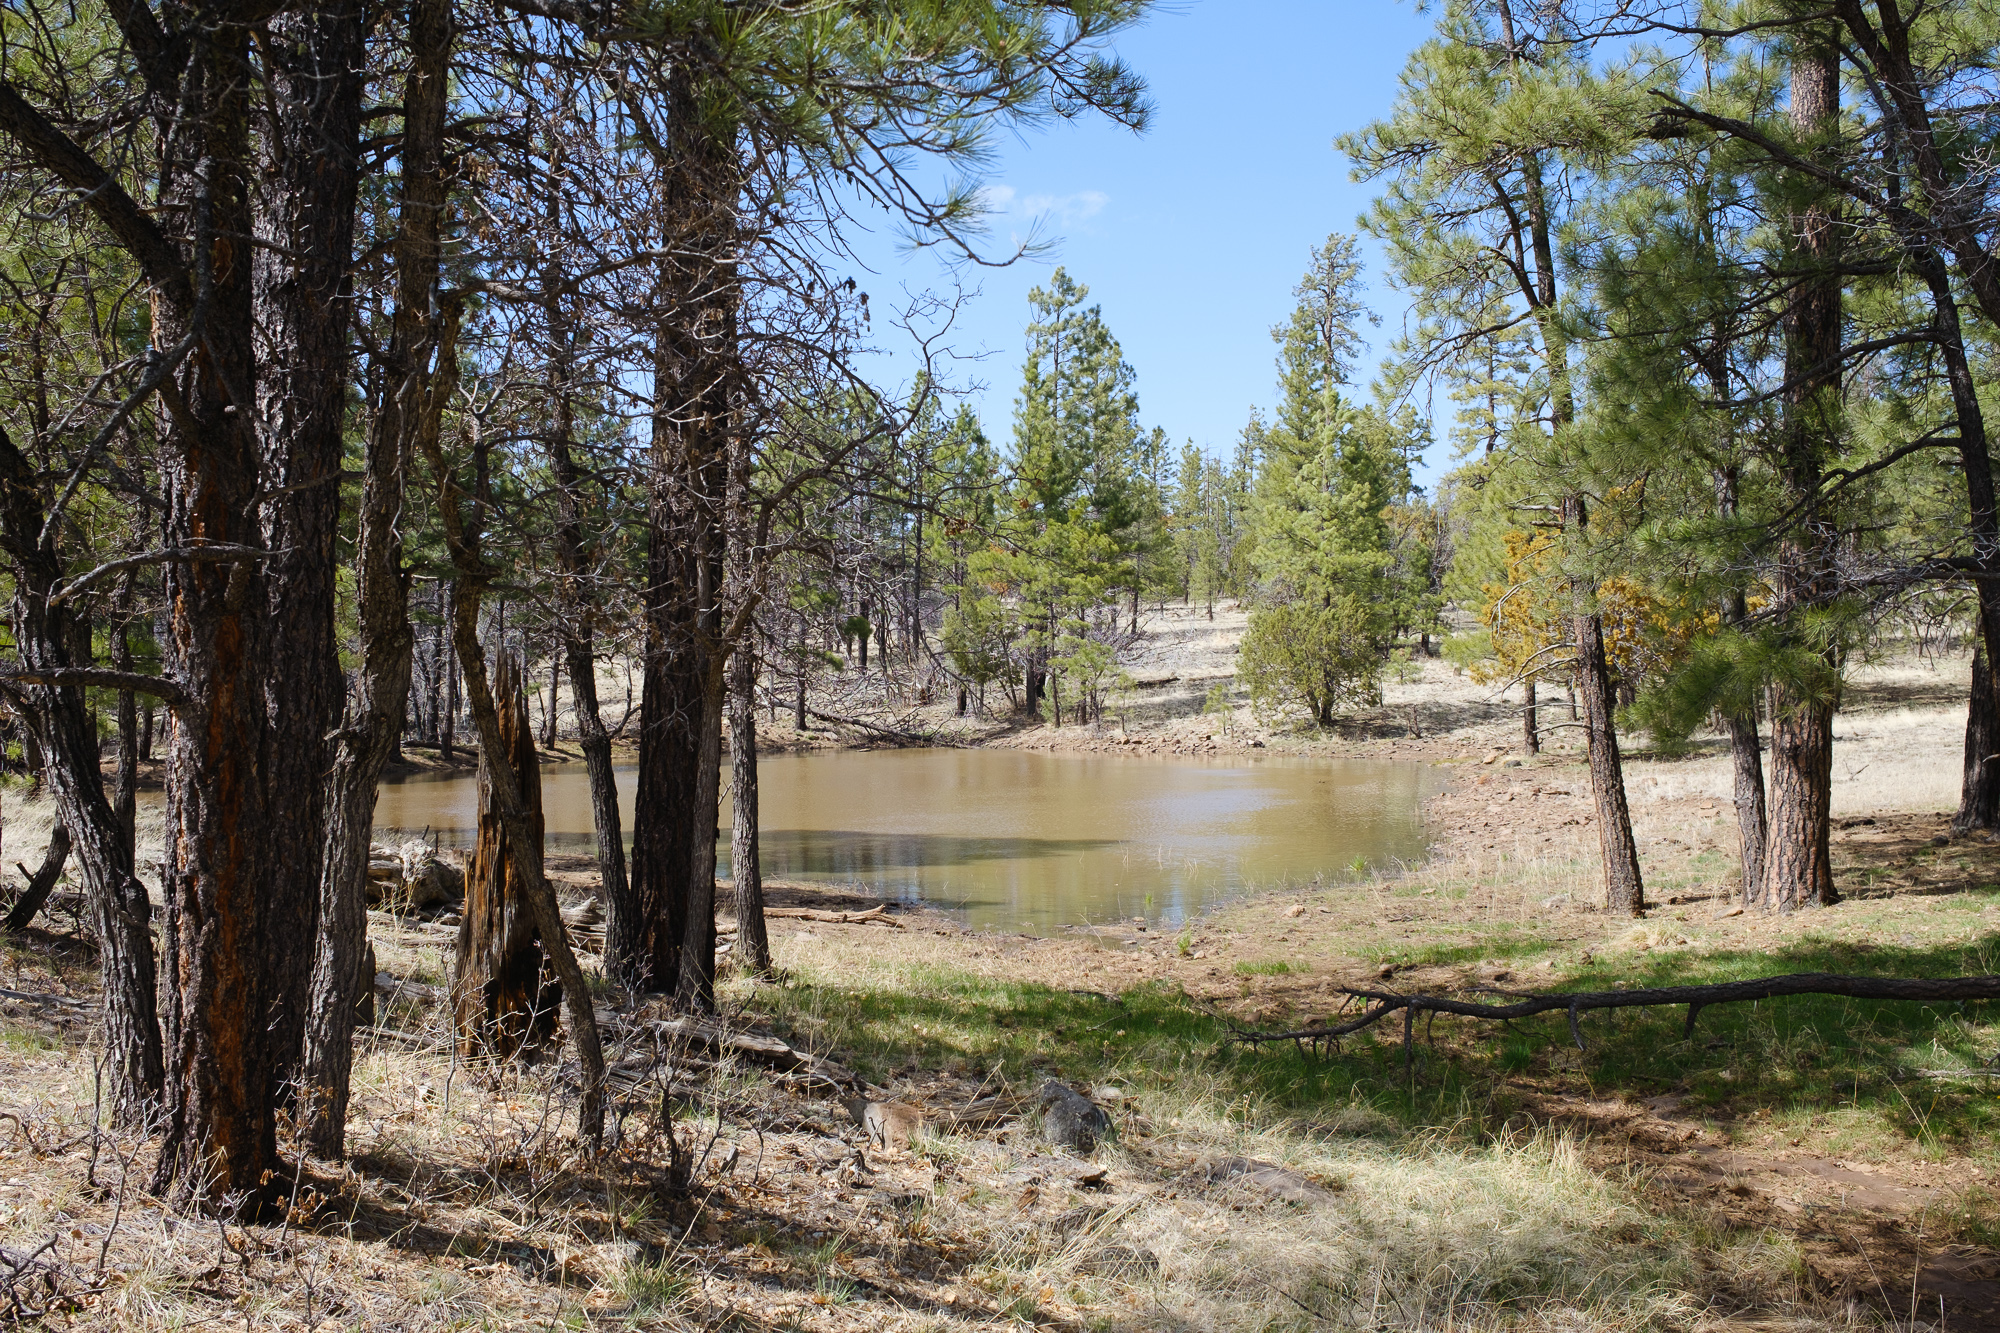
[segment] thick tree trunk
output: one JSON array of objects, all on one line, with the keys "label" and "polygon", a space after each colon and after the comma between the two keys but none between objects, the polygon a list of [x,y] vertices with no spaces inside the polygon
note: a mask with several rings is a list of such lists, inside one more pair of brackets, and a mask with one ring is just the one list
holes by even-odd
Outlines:
[{"label": "thick tree trunk", "polygon": [[[1837,220],[1824,188],[1790,217],[1790,261],[1802,272],[1785,315],[1784,453],[1780,465],[1781,494],[1800,515],[1779,542],[1773,586],[1776,602],[1794,625],[1834,594],[1837,581],[1832,563],[1839,535],[1821,492],[1826,462],[1836,447],[1840,409],[1841,278],[1834,267],[1838,257]],[[1771,761],[1769,822],[1765,860],[1765,906],[1780,911],[1836,901],[1829,854],[1832,730],[1838,675],[1835,649],[1792,630],[1793,648],[1801,662],[1770,688]],[[1796,132],[1807,139],[1831,132],[1838,115],[1839,54],[1833,43],[1805,34],[1791,69],[1791,114]],[[1823,672],[1803,670],[1811,658],[1824,664]]]},{"label": "thick tree trunk", "polygon": [[255,319],[257,437],[262,445],[261,487],[276,494],[261,503],[261,544],[273,554],[265,566],[264,608],[270,622],[264,704],[272,726],[267,764],[260,778],[271,810],[283,812],[284,836],[277,841],[269,899],[276,949],[266,965],[285,990],[279,1011],[268,1016],[288,1066],[302,1060],[325,846],[329,740],[344,704],[344,685],[335,644],[335,594],[352,304],[347,297],[359,176],[361,105],[373,8],[357,0],[336,1],[274,13],[257,44],[267,83],[251,104],[259,108],[262,169],[254,182],[256,249],[249,252]]},{"label": "thick tree trunk", "polygon": [[1603,642],[1601,618],[1594,613],[1575,617],[1572,624],[1576,653],[1576,672],[1582,692],[1589,759],[1606,884],[1608,911],[1639,916],[1645,908],[1642,878],[1622,775],[1622,765],[1615,729],[1612,685]]},{"label": "thick tree trunk", "polygon": [[22,893],[11,908],[0,928],[12,933],[18,933],[28,927],[50,897],[69,856],[72,841],[66,825],[56,822],[42,864],[30,876]]},{"label": "thick tree trunk", "polygon": [[729,440],[741,372],[737,326],[736,203],[740,190],[734,125],[720,124],[693,68],[683,64],[669,75],[668,103],[673,130],[659,157],[664,257],[657,268],[659,319],[654,365],[654,409],[649,470],[648,636],[630,901],[614,907],[607,925],[607,969],[635,990],[674,989],[681,1005],[707,1009],[713,1002],[714,867],[725,659],[721,603],[727,538],[726,477]]},{"label": "thick tree trunk", "polygon": [[731,861],[736,917],[738,924],[736,955],[740,967],[756,976],[770,972],[771,960],[765,919],[758,832],[758,785],[755,710],[756,659],[748,645],[739,647],[730,665],[730,725],[732,768],[732,812]]},{"label": "thick tree trunk", "polygon": [[[496,662],[493,684],[500,743],[499,752],[482,750],[479,772],[478,840],[466,872],[465,901],[458,939],[453,994],[458,1039],[464,1054],[505,1059],[546,1044],[555,1034],[559,991],[544,973],[544,955],[531,898],[533,890],[516,874],[515,865],[524,858],[539,862],[544,856],[540,772],[525,692],[524,669],[514,656],[503,653]],[[494,769],[507,767],[520,798],[530,845],[517,849],[511,845],[509,822],[495,804]]]},{"label": "thick tree trunk", "polygon": [[1774,687],[1771,726],[1770,812],[1766,845],[1764,906],[1780,912],[1838,902],[1833,880],[1829,845],[1832,731],[1835,708],[1829,703],[1810,698],[1787,701]]},{"label": "thick tree trunk", "polygon": [[[668,608],[660,605],[649,619],[640,710],[640,731],[629,893],[624,901],[607,896],[607,972],[637,992],[673,990],[680,974],[679,949],[686,925],[687,883],[694,832],[702,705],[699,675],[691,669],[690,652],[674,652],[659,622]],[[656,533],[656,544],[670,540]]]},{"label": "thick tree trunk", "polygon": [[[287,1176],[276,1147],[277,1116],[298,1051],[305,967],[287,968],[310,939],[315,884],[298,875],[289,762],[274,754],[281,740],[270,702],[277,665],[295,661],[271,620],[273,581],[259,558],[167,563],[164,592],[171,623],[162,645],[169,675],[184,694],[168,736],[163,935],[170,961],[163,993],[167,1118],[153,1186],[180,1207],[253,1208],[276,1196]],[[207,316],[200,344],[181,377],[174,438],[161,455],[161,489],[168,498],[167,545],[182,549],[213,545],[257,546],[264,535],[259,497],[266,473],[249,388],[257,383],[253,330],[250,118],[254,113],[249,24],[221,24],[205,32],[188,82],[202,105],[184,118],[183,156],[167,165],[169,213],[205,221],[191,248],[207,272]],[[178,310],[165,313],[157,339],[172,346],[187,335]]]}]

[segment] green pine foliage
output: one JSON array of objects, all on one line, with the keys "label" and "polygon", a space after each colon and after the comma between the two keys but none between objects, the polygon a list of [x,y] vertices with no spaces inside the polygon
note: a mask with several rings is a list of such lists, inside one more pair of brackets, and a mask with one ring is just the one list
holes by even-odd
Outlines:
[{"label": "green pine foliage", "polygon": [[1397,513],[1414,499],[1409,462],[1428,438],[1414,413],[1351,405],[1342,394],[1358,339],[1361,269],[1354,237],[1336,234],[1313,252],[1311,265],[1295,291],[1298,302],[1288,323],[1272,330],[1279,347],[1280,403],[1271,426],[1254,417],[1244,436],[1257,461],[1251,497],[1250,565],[1254,574],[1253,604],[1243,646],[1243,669],[1255,708],[1268,716],[1300,709],[1324,727],[1344,705],[1378,702],[1380,675],[1400,631],[1429,624],[1436,614],[1435,535],[1425,521]]}]

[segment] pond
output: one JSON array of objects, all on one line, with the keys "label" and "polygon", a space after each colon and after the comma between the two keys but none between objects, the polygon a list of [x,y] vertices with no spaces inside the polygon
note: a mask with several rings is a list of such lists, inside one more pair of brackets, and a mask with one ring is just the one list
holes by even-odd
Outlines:
[{"label": "pond", "polygon": [[[954,911],[975,927],[1036,930],[1140,918],[1174,925],[1210,904],[1254,888],[1349,873],[1358,862],[1377,867],[1423,854],[1422,803],[1443,787],[1435,769],[1410,763],[1259,756],[1204,759],[1049,753],[1002,749],[913,749],[764,756],[760,761],[762,854],[765,877],[842,884]],[[374,816],[382,840],[425,834],[448,846],[470,846],[475,831],[476,785],[471,776],[384,783]],[[549,850],[594,850],[587,775],[581,762],[544,767],[543,796]],[[618,772],[628,845],[636,772],[627,766]],[[727,801],[717,875],[728,878]]]}]

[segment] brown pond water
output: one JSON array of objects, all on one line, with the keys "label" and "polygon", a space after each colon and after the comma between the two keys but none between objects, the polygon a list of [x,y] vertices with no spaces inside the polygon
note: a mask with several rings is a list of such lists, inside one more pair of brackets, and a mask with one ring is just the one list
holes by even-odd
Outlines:
[{"label": "brown pond water", "polygon": [[[967,749],[915,749],[769,756],[760,760],[762,855],[766,877],[847,884],[956,911],[974,926],[1042,930],[1069,924],[1140,918],[1177,923],[1211,903],[1259,887],[1347,874],[1357,859],[1377,868],[1423,854],[1422,804],[1443,785],[1429,765],[1259,757],[1200,760]],[[470,846],[474,828],[474,778],[421,778],[382,786],[375,813],[378,835],[385,840],[422,834],[448,846]],[[543,798],[550,850],[589,851],[594,848],[587,777],[581,762],[544,767]],[[627,767],[618,771],[628,844],[636,772]],[[717,874],[729,875],[726,801]]]}]

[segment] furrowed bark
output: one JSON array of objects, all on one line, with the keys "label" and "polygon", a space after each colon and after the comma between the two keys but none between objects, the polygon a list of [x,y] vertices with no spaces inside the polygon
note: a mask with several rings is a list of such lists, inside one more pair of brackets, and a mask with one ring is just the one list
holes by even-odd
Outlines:
[{"label": "furrowed bark", "polygon": [[[133,873],[133,847],[103,790],[94,731],[84,710],[81,688],[52,685],[11,686],[8,693],[43,759],[62,825],[69,830],[91,902],[92,921],[98,935],[108,1096],[115,1124],[145,1124],[156,1111],[162,1091],[163,1061],[156,995],[157,977],[149,895]],[[45,509],[34,467],[0,430],[0,539],[14,572],[13,628],[17,655],[24,671],[65,669],[70,665],[68,604],[49,601],[63,571],[51,532],[45,539]]]},{"label": "furrowed bark", "polygon": [[731,858],[735,913],[738,924],[736,955],[739,966],[753,975],[767,975],[771,967],[759,849],[755,704],[756,658],[748,643],[739,646],[730,665],[730,728],[732,767],[732,813]]},{"label": "furrowed bark", "polygon": [[1972,661],[1964,749],[1961,805],[1952,825],[1956,832],[1993,828],[2000,817],[2000,781],[1995,781],[1995,769],[2000,766],[2000,689],[1983,643],[1975,646]]},{"label": "furrowed bark", "polygon": [[[283,658],[269,613],[273,597],[261,558],[240,556],[228,561],[174,562],[165,565],[166,671],[184,693],[168,735],[163,931],[171,961],[165,996],[166,1122],[153,1188],[181,1208],[252,1209],[276,1197],[286,1176],[276,1146],[276,1119],[298,1051],[300,982],[273,965],[295,956],[316,888],[292,875],[289,815],[269,781],[284,769],[269,703],[274,664]],[[178,375],[173,437],[160,457],[169,547],[256,546],[263,538],[260,501],[265,465],[254,426],[256,370],[250,184],[254,95],[249,24],[222,23],[197,33],[172,160],[165,164],[167,213],[194,220],[189,249],[201,271],[207,311],[199,346]],[[157,336],[169,344],[187,336],[188,320],[163,307]]]},{"label": "furrowed bark", "polygon": [[1767,839],[1767,813],[1759,729],[1754,713],[1732,713],[1725,718],[1731,746],[1733,777],[1733,802],[1739,825],[1739,854],[1745,905],[1760,902],[1764,878],[1763,860]]},{"label": "furrowed bark", "polygon": [[679,1004],[701,1009],[713,1006],[713,900],[726,646],[721,640],[726,532],[726,459],[739,378],[735,209],[738,191],[734,127],[714,125],[695,72],[683,65],[669,75],[668,106],[674,132],[660,156],[664,251],[657,279],[662,310],[655,356],[653,433],[648,467],[649,505],[646,674],[635,812],[631,898],[607,925],[607,967],[635,990],[674,989]]},{"label": "furrowed bark", "polygon": [[1622,775],[1622,765],[1615,729],[1614,700],[1603,641],[1601,616],[1590,614],[1575,617],[1571,623],[1576,647],[1576,674],[1583,700],[1590,769],[1604,869],[1608,910],[1636,916],[1644,912],[1643,885]]},{"label": "furrowed bark", "polygon": [[412,64],[405,86],[402,196],[395,252],[397,293],[381,403],[370,424],[356,544],[357,616],[362,651],[354,691],[334,740],[323,795],[325,818],[302,1069],[301,1135],[311,1153],[330,1159],[342,1158],[352,1065],[352,1033],[360,987],[373,987],[366,936],[366,874],[375,799],[382,770],[397,750],[412,671],[414,635],[408,616],[409,577],[403,568],[401,530],[409,467],[421,432],[435,440],[456,375],[456,317],[436,308],[445,184],[442,160],[449,55],[453,41],[452,8],[440,0],[422,0],[411,11]]},{"label": "furrowed bark", "polygon": [[348,288],[358,187],[362,86],[372,9],[358,0],[336,0],[272,15],[258,46],[265,77],[258,134],[262,165],[254,184],[256,234],[263,243],[251,255],[257,409],[265,489],[279,493],[261,504],[262,544],[273,553],[265,568],[264,604],[271,628],[264,703],[273,727],[268,766],[261,778],[272,809],[283,810],[287,836],[278,840],[272,872],[284,883],[274,896],[273,955],[267,964],[289,990],[275,1020],[288,1064],[303,1061],[327,836],[329,737],[341,715],[345,689],[335,644],[336,559],[352,309]]},{"label": "furrowed bark", "polygon": [[[1791,259],[1803,272],[1785,316],[1786,392],[1780,486],[1801,517],[1779,540],[1773,586],[1776,601],[1796,616],[1826,602],[1834,592],[1833,549],[1839,534],[1825,511],[1821,483],[1838,434],[1842,300],[1835,218],[1830,193],[1821,189],[1789,218]],[[1837,668],[1828,648],[1795,638],[1799,653],[1824,659],[1828,684],[1818,684],[1798,670],[1770,687],[1771,751],[1770,803],[1763,898],[1767,907],[1781,912],[1836,901],[1829,848],[1832,726]],[[1838,116],[1839,51],[1822,34],[1808,34],[1792,68],[1791,118],[1802,137],[1829,134]]]}]

